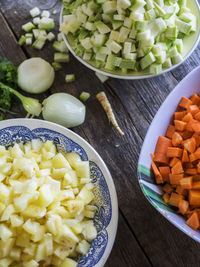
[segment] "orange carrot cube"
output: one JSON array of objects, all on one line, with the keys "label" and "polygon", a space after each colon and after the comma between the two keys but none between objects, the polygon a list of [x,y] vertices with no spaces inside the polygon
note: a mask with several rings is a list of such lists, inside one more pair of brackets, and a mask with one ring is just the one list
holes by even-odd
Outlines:
[{"label": "orange carrot cube", "polygon": [[188,140],[183,141],[183,145],[186,150],[191,153],[193,153],[196,149],[196,142],[195,138],[191,137],[193,138],[186,139]]},{"label": "orange carrot cube", "polygon": [[174,120],[175,129],[178,131],[184,131],[187,124],[188,123],[178,120]]},{"label": "orange carrot cube", "polygon": [[171,139],[173,134],[175,131],[175,126],[174,126],[170,124],[167,129],[166,134],[165,132],[165,136]]},{"label": "orange carrot cube", "polygon": [[190,106],[189,105],[193,104],[191,103],[193,102],[189,99],[183,96],[180,102],[179,101],[179,106],[186,109]]},{"label": "orange carrot cube", "polygon": [[172,136],[172,145],[176,147],[177,146],[179,146],[182,142],[183,139],[181,135],[177,132],[175,132]]},{"label": "orange carrot cube", "polygon": [[180,201],[178,205],[179,211],[179,212],[184,215],[187,211],[189,207],[189,202],[183,199],[181,200]]},{"label": "orange carrot cube", "polygon": [[190,114],[191,112],[192,116],[193,116],[200,111],[199,110],[199,109],[197,105],[190,105],[187,109]]},{"label": "orange carrot cube", "polygon": [[171,194],[171,195],[168,203],[173,206],[178,207],[179,206],[179,202],[183,199],[185,198],[181,195],[174,193]]},{"label": "orange carrot cube", "polygon": [[199,220],[198,214],[196,211],[192,213],[192,214],[186,222],[186,224],[192,228],[193,230],[197,230],[198,229],[200,225]]},{"label": "orange carrot cube", "polygon": [[182,155],[183,149],[176,147],[168,147],[167,150],[167,157],[181,157]]},{"label": "orange carrot cube", "polygon": [[179,161],[172,167],[171,172],[173,174],[180,174],[184,172],[181,161]]},{"label": "orange carrot cube", "polygon": [[171,185],[179,185],[180,184],[180,180],[184,177],[184,174],[169,174],[169,180]]},{"label": "orange carrot cube", "polygon": [[187,189],[192,189],[192,187],[193,177],[191,176],[189,177],[184,177],[184,178],[180,180],[180,184],[182,188]]}]

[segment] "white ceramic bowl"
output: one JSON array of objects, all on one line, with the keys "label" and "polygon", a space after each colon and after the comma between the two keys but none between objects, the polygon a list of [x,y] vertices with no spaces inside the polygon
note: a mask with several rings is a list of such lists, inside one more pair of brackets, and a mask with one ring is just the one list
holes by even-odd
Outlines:
[{"label": "white ceramic bowl", "polygon": [[11,120],[0,121],[0,145],[10,146],[14,143],[25,142],[38,138],[44,141],[49,140],[53,140],[59,150],[69,151],[67,152],[73,151],[79,154],[83,160],[89,160],[90,164],[91,178],[95,186],[94,188],[94,192],[97,209],[94,220],[95,225],[97,229],[98,235],[93,241],[87,255],[83,256],[79,261],[78,267],[84,266],[85,267],[90,267],[94,266],[98,267],[102,267],[105,263],[111,251],[115,239],[118,221],[118,206],[117,197],[114,184],[111,176],[104,162],[95,150],[83,139],[72,131],[53,123],[45,121],[33,119],[11,119]]},{"label": "white ceramic bowl", "polygon": [[138,165],[138,171],[139,183],[144,194],[151,204],[166,218],[173,224],[182,231],[189,236],[199,242],[200,242],[200,231],[195,231],[186,225],[184,218],[176,213],[176,209],[168,205],[163,201],[162,196],[163,192],[160,186],[155,183],[153,176],[151,172],[151,160],[150,153],[154,153],[155,147],[159,136],[165,136],[165,133],[168,126],[174,113],[177,108],[178,104],[183,96],[188,97],[195,93],[200,94],[200,66],[199,66],[186,76],[175,88],[169,95],[163,103],[158,111],[151,124],[146,135],[140,154]]},{"label": "white ceramic bowl", "polygon": [[[76,55],[70,44],[70,40],[62,33],[63,38],[69,50],[76,59],[78,60],[87,67],[92,70],[106,76],[121,79],[140,79],[151,78],[167,72],[172,70],[182,64],[193,52],[197,46],[199,42],[200,38],[200,9],[199,5],[198,0],[188,0],[189,3],[188,6],[196,16],[197,18],[197,31],[188,36],[185,36],[184,41],[184,47],[182,55],[183,57],[183,61],[169,68],[163,70],[161,73],[157,74],[150,74],[146,71],[134,72],[124,75],[120,74],[120,71],[110,72],[104,69],[102,69],[96,68],[92,62],[86,61],[84,60],[80,57]],[[63,20],[62,19],[63,8],[61,9],[60,18],[60,24],[61,26]]]}]

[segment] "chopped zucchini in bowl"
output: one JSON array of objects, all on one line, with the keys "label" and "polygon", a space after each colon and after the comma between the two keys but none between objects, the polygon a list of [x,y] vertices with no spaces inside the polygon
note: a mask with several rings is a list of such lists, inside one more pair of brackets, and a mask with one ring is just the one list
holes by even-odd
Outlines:
[{"label": "chopped zucchini in bowl", "polygon": [[[110,1],[104,0],[91,0],[87,2],[81,0],[63,1],[63,9],[61,13],[61,30],[65,41],[70,51],[84,64],[90,68],[105,75],[120,78],[132,79],[149,77],[170,70],[184,61],[193,51],[198,44],[199,36],[199,7],[196,1],[190,1],[189,5],[186,0],[182,1],[140,0],[131,1],[127,0],[114,0]],[[177,50],[175,54],[171,54],[171,49]]]}]

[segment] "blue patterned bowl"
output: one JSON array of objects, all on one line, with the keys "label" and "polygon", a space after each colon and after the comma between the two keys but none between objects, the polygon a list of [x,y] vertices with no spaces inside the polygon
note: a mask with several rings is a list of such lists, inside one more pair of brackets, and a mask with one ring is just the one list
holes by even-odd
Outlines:
[{"label": "blue patterned bowl", "polygon": [[163,103],[158,111],[151,124],[146,135],[140,154],[138,165],[138,172],[139,182],[142,190],[144,194],[151,204],[167,219],[179,229],[189,236],[195,240],[200,243],[200,230],[195,231],[190,228],[185,222],[185,220],[182,216],[177,214],[177,209],[165,203],[162,198],[163,192],[160,185],[159,187],[155,182],[155,180],[151,171],[151,160],[150,153],[154,153],[155,148],[159,135],[164,136],[168,126],[182,96],[189,97],[194,93],[199,94],[200,92],[200,66],[199,66],[186,76],[175,88],[169,95]]},{"label": "blue patterned bowl", "polygon": [[93,266],[100,267],[104,265],[111,251],[115,239],[118,220],[118,209],[117,196],[112,178],[104,162],[94,149],[83,139],[73,132],[63,127],[53,123],[34,119],[11,119],[11,120],[0,121],[0,145],[9,146],[15,143],[26,142],[39,138],[43,141],[49,140],[53,140],[59,150],[70,152],[72,151],[76,152],[81,156],[82,160],[89,160],[90,164],[91,177],[92,181],[95,185],[94,192],[96,202],[97,210],[95,214],[94,222],[97,229],[98,235],[93,241],[87,254],[79,259],[78,267],[91,267]]}]

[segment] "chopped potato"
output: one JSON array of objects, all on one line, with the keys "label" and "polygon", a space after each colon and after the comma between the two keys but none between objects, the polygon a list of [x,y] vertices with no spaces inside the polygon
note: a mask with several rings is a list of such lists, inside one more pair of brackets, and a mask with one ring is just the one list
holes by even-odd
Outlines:
[{"label": "chopped potato", "polygon": [[65,153],[57,152],[56,147],[51,140],[44,143],[39,139],[35,139],[30,142],[25,144],[16,144],[12,147],[6,148],[0,145],[0,266],[30,267],[45,266],[75,267],[78,263],[72,259],[79,254],[86,254],[90,247],[90,242],[97,236],[97,231],[94,225],[93,220],[96,210],[94,203],[93,185],[90,178],[89,161],[82,161],[79,155],[75,152]]}]

